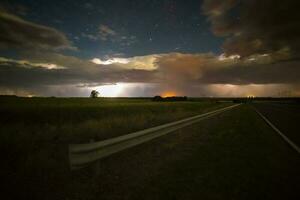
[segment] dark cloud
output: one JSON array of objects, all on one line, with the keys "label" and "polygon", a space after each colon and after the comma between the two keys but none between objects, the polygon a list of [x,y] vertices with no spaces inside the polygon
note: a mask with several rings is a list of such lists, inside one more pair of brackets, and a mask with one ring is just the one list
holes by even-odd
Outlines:
[{"label": "dark cloud", "polygon": [[273,84],[261,85],[257,84],[243,85],[219,84],[204,84],[183,88],[181,89],[185,89],[181,91],[175,89],[171,87],[163,87],[158,84],[136,84],[127,86],[125,86],[125,90],[119,96],[128,96],[132,97],[143,96],[147,96],[151,97],[155,95],[162,95],[168,92],[171,92],[177,95],[185,95],[191,97],[226,97],[242,97],[251,95],[260,96],[276,96],[288,95],[300,96],[300,85],[278,84]]},{"label": "dark cloud", "polygon": [[[202,95],[197,92],[197,88],[202,88],[201,91],[204,92],[203,86],[218,84],[228,84],[244,86],[254,84],[264,85],[275,84],[299,85],[300,81],[298,76],[300,73],[299,60],[274,61],[275,58],[269,55],[255,56],[245,59],[235,57],[217,56],[213,54],[185,54],[175,53],[156,55],[131,59],[138,62],[131,66],[132,61],[126,64],[122,63],[114,63],[106,65],[100,64],[96,64],[88,60],[83,60],[75,57],[54,53],[42,54],[36,53],[31,55],[30,60],[13,60],[0,58],[0,86],[8,88],[17,88],[40,90],[39,88],[52,87],[52,91],[57,86],[66,87],[69,85],[76,85],[81,88],[88,87],[95,87],[99,85],[113,84],[118,82],[129,83],[147,83],[160,85],[161,90],[154,89],[153,91],[159,91],[172,90],[178,93],[193,93]],[[137,69],[136,64],[143,62],[154,65],[151,68]]]},{"label": "dark cloud", "polygon": [[[299,2],[291,0],[282,1],[276,0],[205,0],[202,8],[212,25],[212,32],[219,37],[226,37],[223,45],[224,53],[220,56],[210,53],[187,54],[177,53],[155,54],[125,58],[113,57],[105,60],[97,58],[86,60],[80,58],[42,50],[53,50],[65,48],[73,48],[71,43],[62,32],[55,29],[32,23],[24,20],[19,17],[0,11],[0,48],[30,49],[30,51],[22,51],[18,56],[20,60],[9,59],[0,57],[0,93],[14,91],[20,94],[29,94],[31,90],[44,95],[58,94],[81,95],[86,93],[84,88],[90,88],[108,84],[123,83],[140,83],[130,87],[122,96],[139,96],[139,94],[149,96],[159,94],[165,91],[173,91],[178,94],[196,96],[217,96],[217,94],[226,96],[243,95],[254,92],[271,95],[276,93],[278,89],[284,90],[291,88],[298,96],[300,89],[300,53],[300,15],[298,14]],[[93,41],[119,42],[120,46],[133,44],[137,37],[122,34],[105,25],[101,25],[95,35],[82,33],[82,37],[88,38]]]},{"label": "dark cloud", "polygon": [[174,54],[169,54],[159,57],[157,61],[158,69],[162,78],[162,80],[171,85],[188,85],[211,84],[234,84],[238,85],[255,84],[278,84],[285,83],[292,84],[300,82],[299,78],[300,70],[299,66],[300,60],[277,61],[277,60],[269,55],[256,56],[246,59],[242,59],[235,57],[228,57],[216,56],[212,54],[186,54],[172,53]]},{"label": "dark cloud", "polygon": [[38,56],[39,59],[32,59],[31,61],[21,60],[15,60],[0,58],[0,86],[3,88],[19,88],[25,90],[37,90],[41,88],[58,86],[63,87],[69,85],[77,85],[81,87],[83,86],[81,85],[92,86],[108,84],[113,84],[117,82],[144,82],[142,81],[150,82],[154,80],[153,73],[146,70],[129,69],[125,69],[115,65],[106,66],[102,65],[97,65],[89,61],[81,60],[75,57],[58,54],[52,54],[43,54],[46,59]]},{"label": "dark cloud", "polygon": [[99,30],[99,36],[101,40],[106,41],[108,38],[113,37],[118,34],[112,29],[106,25],[100,25]]},{"label": "dark cloud", "polygon": [[284,49],[290,51],[291,57],[299,57],[300,43],[300,17],[299,13],[300,1],[288,0],[283,1],[279,0],[226,0],[205,0],[203,7],[203,11],[208,17],[212,25],[212,29],[215,34],[219,36],[226,36],[227,39],[223,46],[224,50],[227,55],[237,54],[243,57],[246,57],[255,54],[263,54],[281,51]]},{"label": "dark cloud", "polygon": [[74,49],[71,43],[63,33],[53,28],[33,23],[25,20],[17,16],[0,10],[0,48],[4,48],[25,49],[41,49],[45,50],[68,49]]},{"label": "dark cloud", "polygon": [[233,20],[235,19],[227,14],[231,11],[233,7],[237,5],[237,0],[206,0],[203,2],[202,9],[204,13],[204,14],[208,16],[208,20],[211,22],[212,26],[212,30],[215,35],[220,36],[225,36],[230,34],[236,31],[238,24],[239,24],[237,20]]},{"label": "dark cloud", "polygon": [[237,85],[260,84],[299,84],[300,82],[299,78],[300,70],[299,66],[300,62],[298,61],[289,61],[285,62],[279,62],[271,64],[255,64],[239,63],[227,68],[220,68],[217,70],[208,71],[202,79],[201,82],[205,83],[232,84]]}]

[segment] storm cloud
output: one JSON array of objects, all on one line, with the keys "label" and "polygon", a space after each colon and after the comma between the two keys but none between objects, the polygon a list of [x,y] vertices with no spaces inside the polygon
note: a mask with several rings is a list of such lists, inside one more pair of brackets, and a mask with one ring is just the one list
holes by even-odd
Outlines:
[{"label": "storm cloud", "polygon": [[288,0],[283,1],[279,0],[225,0],[205,0],[203,7],[203,11],[207,16],[212,25],[212,30],[215,35],[226,37],[226,41],[223,45],[224,52],[228,55],[238,54],[243,57],[250,56],[254,54],[269,54],[284,51],[290,55],[290,57],[299,57],[300,39],[300,18],[299,11],[300,1]]},{"label": "storm cloud", "polygon": [[[223,52],[219,54],[209,52],[205,53],[181,53],[175,52],[150,54],[141,56],[121,57],[111,57],[106,60],[100,57],[82,58],[65,54],[57,50],[66,49],[75,49],[64,33],[56,29],[27,21],[15,15],[0,10],[0,49],[20,49],[18,58],[0,57],[0,94],[27,94],[34,93],[44,95],[56,94],[61,95],[85,95],[84,88],[92,88],[108,84],[125,83],[131,84],[124,96],[150,96],[160,94],[166,91],[173,91],[177,94],[194,96],[225,95],[243,95],[250,92],[270,95],[274,94],[279,90],[292,89],[298,96],[300,89],[300,54],[300,15],[298,14],[299,2],[290,0],[283,1],[275,0],[205,0],[202,6],[202,11],[206,16],[216,37],[224,37]],[[109,42],[109,37],[114,37],[118,34],[107,26],[102,26],[101,33],[103,37],[101,41]]]},{"label": "storm cloud", "polygon": [[33,23],[25,20],[15,15],[0,10],[0,48],[5,49],[11,48],[16,49],[41,49],[46,50],[69,49],[75,49],[65,35],[65,34],[53,28]]},{"label": "storm cloud", "polygon": [[[299,61],[295,60],[283,61],[279,62],[270,56],[259,56],[243,59],[236,57],[232,57],[218,56],[210,53],[206,54],[186,54],[174,53],[155,55],[144,57],[126,58],[134,61],[126,63],[96,64],[90,60],[83,60],[76,57],[62,55],[55,53],[41,54],[31,54],[31,60],[18,60],[0,59],[0,85],[9,88],[21,87],[25,89],[29,89],[40,90],[37,88],[58,86],[77,85],[81,87],[92,87],[120,82],[127,83],[143,83],[156,84],[160,85],[160,90],[152,90],[153,94],[165,90],[173,90],[179,93],[185,94],[198,89],[206,85],[229,84],[233,85],[268,84],[278,84],[299,85],[300,83],[298,76],[300,74]],[[150,69],[136,69],[136,64],[132,65],[137,59],[139,64],[144,61],[149,64],[150,59],[152,63]]]}]

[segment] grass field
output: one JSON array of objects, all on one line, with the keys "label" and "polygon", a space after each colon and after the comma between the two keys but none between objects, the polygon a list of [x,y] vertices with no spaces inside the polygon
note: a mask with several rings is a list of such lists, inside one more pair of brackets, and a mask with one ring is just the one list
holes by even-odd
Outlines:
[{"label": "grass field", "polygon": [[9,140],[14,136],[32,139],[53,140],[61,141],[86,142],[92,139],[97,140],[104,139],[132,132],[138,130],[176,120],[226,106],[231,103],[217,103],[208,101],[198,102],[152,102],[151,99],[112,99],[64,98],[5,98],[0,100],[1,105],[0,112],[3,117],[0,122],[6,126],[1,126],[1,132],[9,136]]},{"label": "grass field", "polygon": [[[152,102],[151,99],[116,99],[60,98],[22,98],[7,97],[0,98],[1,104],[0,111],[1,115],[0,140],[1,152],[4,162],[1,167],[2,177],[6,177],[7,181],[11,187],[23,191],[28,194],[34,194],[37,189],[40,193],[44,189],[48,188],[48,184],[58,184],[56,179],[60,179],[64,175],[69,172],[67,149],[67,144],[74,143],[89,142],[91,139],[96,140],[101,140],[129,133],[194,115],[230,105],[232,103],[217,103],[208,101],[200,102]],[[66,183],[71,180],[61,182]],[[31,187],[32,192],[29,192]]]},{"label": "grass field", "polygon": [[95,177],[93,166],[77,171],[71,172],[68,165],[67,144],[72,143],[87,142],[91,139],[100,140],[124,134],[180,119],[233,104],[231,103],[217,103],[213,101],[173,102],[153,102],[148,99],[85,99],[33,98],[0,98],[1,104],[1,119],[0,136],[2,160],[1,169],[1,176],[6,185],[5,191],[9,193],[12,198],[37,199],[180,199],[299,199],[300,165],[299,157],[254,111],[248,103],[239,107],[170,134],[111,156],[102,160],[100,166],[100,173]]}]

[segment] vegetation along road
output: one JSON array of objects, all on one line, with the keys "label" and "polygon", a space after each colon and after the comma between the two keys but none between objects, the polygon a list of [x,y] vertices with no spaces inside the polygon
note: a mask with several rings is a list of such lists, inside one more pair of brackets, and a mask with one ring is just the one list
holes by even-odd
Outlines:
[{"label": "vegetation along road", "polygon": [[300,165],[299,155],[284,142],[257,114],[250,105],[246,104],[189,126],[127,150],[123,151],[101,160],[98,174],[94,174],[95,165],[76,171],[70,171],[68,164],[67,143],[87,142],[89,138],[101,140],[188,117],[230,105],[232,103],[198,102],[152,102],[148,100],[94,100],[89,99],[75,100],[39,99],[25,100],[19,99],[6,104],[0,111],[7,117],[1,121],[1,147],[2,159],[6,161],[1,166],[1,176],[6,184],[5,191],[10,193],[11,198],[37,199],[193,199],[299,199]]}]

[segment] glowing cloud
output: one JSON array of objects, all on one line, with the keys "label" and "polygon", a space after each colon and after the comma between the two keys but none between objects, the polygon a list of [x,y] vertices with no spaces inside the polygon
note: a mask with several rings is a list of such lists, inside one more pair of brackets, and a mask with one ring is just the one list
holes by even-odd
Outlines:
[{"label": "glowing cloud", "polygon": [[157,69],[157,67],[156,62],[159,57],[163,56],[163,54],[157,55],[159,54],[154,54],[152,55],[140,56],[125,58],[112,58],[105,60],[103,60],[99,58],[93,58],[91,61],[92,63],[102,65],[109,65],[114,64],[118,65],[123,68],[130,69],[136,69],[149,70],[153,70]]},{"label": "glowing cloud", "polygon": [[38,63],[32,62],[25,60],[19,60],[9,59],[2,57],[0,57],[0,65],[4,63],[13,63],[18,64],[26,68],[39,67],[51,70],[54,69],[64,69],[67,67],[56,65],[58,64],[48,63]]},{"label": "glowing cloud", "polygon": [[229,60],[236,60],[240,59],[240,55],[234,55],[226,56],[225,54],[221,54],[218,58],[220,61]]},{"label": "glowing cloud", "polygon": [[106,60],[102,60],[98,58],[95,58],[90,61],[96,64],[109,65],[117,63],[121,64],[125,64],[129,63],[129,60],[125,58],[114,58]]},{"label": "glowing cloud", "polygon": [[115,83],[117,84],[109,85],[105,85],[96,87],[95,89],[100,92],[100,96],[107,97],[116,97],[120,96],[120,95],[123,91],[126,86],[126,84],[120,83]]}]

